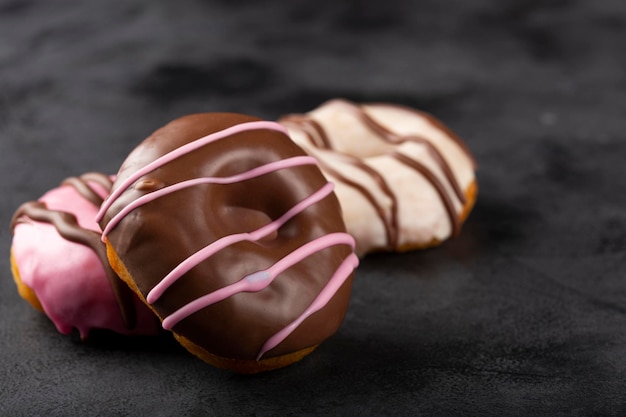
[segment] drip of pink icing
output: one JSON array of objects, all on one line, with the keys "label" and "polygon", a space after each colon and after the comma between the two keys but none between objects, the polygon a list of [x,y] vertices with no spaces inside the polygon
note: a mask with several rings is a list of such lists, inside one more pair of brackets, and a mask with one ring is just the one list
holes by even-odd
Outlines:
[{"label": "drip of pink icing", "polygon": [[264,237],[277,230],[289,220],[298,214],[308,207],[320,201],[332,192],[334,187],[332,183],[327,183],[317,191],[301,201],[277,219],[252,232],[242,233],[225,236],[213,242],[195,253],[183,261],[176,267],[148,293],[147,299],[148,303],[152,304],[158,300],[167,289],[183,275],[201,262],[207,259],[214,254],[228,246],[245,240],[252,241],[256,241]]},{"label": "drip of pink icing", "polygon": [[288,136],[287,130],[281,125],[275,122],[265,121],[254,121],[239,124],[208,135],[186,144],[158,158],[137,171],[121,183],[110,195],[103,203],[96,216],[96,222],[100,222],[106,212],[119,196],[135,182],[141,177],[174,160],[206,145],[229,136],[251,130],[259,130],[264,129],[278,131]]},{"label": "drip of pink icing", "polygon": [[103,242],[107,235],[124,217],[137,208],[156,199],[179,190],[197,185],[206,184],[230,184],[258,177],[277,170],[308,164],[313,165],[317,164],[316,158],[308,156],[298,156],[269,163],[255,168],[245,172],[226,177],[210,177],[198,178],[181,182],[147,194],[137,199],[125,207],[111,219],[102,232],[102,236]]},{"label": "drip of pink icing", "polygon": [[[163,328],[170,329],[181,320],[193,313],[209,305],[242,291],[253,292],[266,288],[278,274],[314,253],[334,245],[345,244],[354,249],[355,243],[353,237],[346,233],[331,233],[309,242],[280,260],[267,270],[252,273],[235,283],[200,298],[188,304],[164,319]],[[289,219],[322,199],[332,192],[333,184],[327,183],[326,185],[294,206],[281,217],[253,232],[225,236],[192,255],[180,264],[148,293],[147,302],[154,303],[172,283],[194,266],[211,256],[215,252],[233,243],[244,240],[257,240],[278,229]],[[201,138],[180,147],[164,155],[135,172],[119,185],[104,202],[96,216],[96,221],[100,221],[106,212],[120,195],[142,176],[182,156],[210,143],[247,130],[266,129],[278,131],[288,136],[287,129],[275,122],[259,121],[239,124]],[[228,184],[266,174],[281,169],[301,165],[316,163],[315,158],[303,156],[270,163],[233,176],[220,178],[210,177],[190,180],[155,191],[140,198],[126,207],[111,220],[103,233],[103,237],[131,211],[143,204],[178,190],[200,184],[215,183]],[[280,343],[300,325],[306,318],[326,305],[349,276],[358,263],[358,257],[352,252],[340,265],[326,285],[307,309],[296,319],[266,341],[259,352],[257,360]]]}]

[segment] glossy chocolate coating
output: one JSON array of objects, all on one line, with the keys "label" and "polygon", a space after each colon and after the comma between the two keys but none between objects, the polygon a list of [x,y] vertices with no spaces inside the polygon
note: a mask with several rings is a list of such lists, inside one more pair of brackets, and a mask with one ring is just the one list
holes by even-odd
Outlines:
[{"label": "glossy chocolate coating", "polygon": [[[255,178],[227,185],[205,184],[183,189],[157,199],[134,210],[112,229],[107,238],[144,297],[174,268],[192,254],[221,237],[255,230],[277,218],[327,183],[317,166],[305,165],[280,170]],[[351,250],[347,245],[336,245],[313,254],[280,274],[268,287],[259,292],[239,293],[195,313],[174,326],[173,331],[214,354],[229,358],[254,359],[265,341],[296,318],[310,305]],[[221,250],[194,268],[173,284],[152,306],[162,319],[190,301],[240,280],[247,275],[269,267],[298,247],[328,233],[345,232],[338,202],[333,193],[290,220],[275,233],[257,242],[239,242]],[[253,130],[239,133],[209,144],[176,159],[140,178],[116,200],[99,223],[104,228],[113,216],[134,200],[154,190],[197,177],[224,177],[246,171],[266,163],[306,154],[283,133],[269,130]],[[258,120],[249,116],[227,113],[209,113],[185,116],[156,131],[133,151],[122,165],[113,189],[142,167],[171,151],[206,135],[243,123]],[[279,356],[319,344],[337,330],[347,310],[351,285],[351,276],[323,308],[308,318],[278,346],[263,357]]]}]

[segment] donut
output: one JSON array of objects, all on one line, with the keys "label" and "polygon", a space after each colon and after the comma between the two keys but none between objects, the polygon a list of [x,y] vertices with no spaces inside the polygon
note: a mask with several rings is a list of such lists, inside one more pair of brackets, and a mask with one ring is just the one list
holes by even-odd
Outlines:
[{"label": "donut", "polygon": [[104,329],[127,335],[157,335],[160,331],[160,326],[152,313],[119,278],[108,265],[105,246],[101,241],[99,226],[94,219],[100,205],[112,186],[112,180],[102,173],[88,173],[81,176],[66,179],[60,186],[49,191],[36,201],[24,203],[16,211],[12,220],[11,269],[19,294],[36,309],[45,313],[61,334],[69,334],[76,328],[82,339],[86,339],[93,329]]},{"label": "donut", "polygon": [[432,115],[399,105],[384,103],[358,104],[342,99],[334,99],[305,114],[290,114],[280,118],[279,122],[287,128],[291,138],[308,153],[318,159],[322,171],[330,181],[336,183],[336,193],[341,205],[347,230],[356,240],[356,252],[360,255],[375,251],[405,251],[435,246],[458,234],[476,199],[478,187],[475,176],[476,162],[465,143]]},{"label": "donut", "polygon": [[338,330],[348,307],[354,270],[358,264],[354,239],[346,231],[332,184],[327,181],[317,166],[317,161],[292,142],[281,124],[235,113],[203,113],[181,117],[160,128],[137,146],[122,164],[110,195],[102,205],[97,217],[112,268],[158,316],[164,329],[169,330],[186,349],[209,364],[241,373],[255,373],[283,367],[300,360]]}]

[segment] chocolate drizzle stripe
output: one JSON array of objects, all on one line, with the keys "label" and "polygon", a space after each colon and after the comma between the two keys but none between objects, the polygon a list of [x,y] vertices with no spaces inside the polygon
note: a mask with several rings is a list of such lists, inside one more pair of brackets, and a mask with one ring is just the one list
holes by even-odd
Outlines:
[{"label": "chocolate drizzle stripe", "polygon": [[328,136],[321,125],[314,120],[305,116],[299,115],[290,115],[280,119],[280,123],[284,124],[297,126],[306,133],[307,136],[313,145],[319,148],[326,149],[333,149]]},{"label": "chocolate drizzle stripe", "polygon": [[439,195],[444,205],[450,220],[452,229],[452,235],[455,236],[460,232],[460,223],[453,203],[443,185],[435,175],[426,167],[417,161],[399,152],[393,152],[389,154],[391,156],[403,164],[421,173],[433,186]]},{"label": "chocolate drizzle stripe", "polygon": [[281,119],[280,123],[287,127],[296,127],[305,135],[311,146],[318,148],[325,148],[324,144],[320,142],[315,134],[311,131],[310,126],[307,122],[303,117],[290,116],[290,118],[286,119]]},{"label": "chocolate drizzle stripe", "polygon": [[352,110],[371,131],[384,140],[390,143],[396,144],[400,144],[408,142],[416,143],[425,146],[430,155],[443,172],[457,197],[463,205],[466,203],[464,194],[449,165],[436,146],[425,138],[413,135],[398,135],[376,121],[365,111],[363,106],[357,105],[346,100],[340,100],[340,102]]},{"label": "chocolate drizzle stripe", "polygon": [[456,143],[465,155],[470,161],[475,170],[477,167],[477,162],[472,153],[465,143],[456,133],[434,116],[426,112],[421,111],[405,106],[396,104],[384,103],[369,103],[370,106],[383,107],[405,111],[427,120],[431,125],[445,133],[452,141]]},{"label": "chocolate drizzle stripe", "polygon": [[89,182],[96,182],[106,189],[108,194],[112,186],[112,182],[103,174],[93,173],[89,173],[78,177],[70,177],[64,180],[60,185],[68,185],[73,186],[78,193],[85,199],[93,204],[94,206],[99,207],[104,200],[96,191]]},{"label": "chocolate drizzle stripe", "polygon": [[92,247],[94,236],[98,241],[98,233],[90,230],[84,229],[78,225],[76,218],[73,214],[66,212],[48,209],[45,203],[41,202],[28,202],[21,205],[16,212],[12,224],[12,232],[14,232],[15,225],[20,222],[20,217],[25,216],[36,221],[46,222],[52,224],[58,231],[61,236],[67,240],[87,246]]},{"label": "chocolate drizzle stripe", "polygon": [[[373,205],[386,228],[387,239],[389,246],[397,248],[399,244],[398,199],[386,183],[380,173],[353,156],[332,149],[327,131],[309,115],[289,115],[279,120],[301,130],[313,145],[320,142],[314,139],[310,132],[311,126],[315,126],[316,136],[324,137],[325,149],[330,149],[344,157],[346,162],[368,173],[382,190],[392,201],[391,217],[388,219],[384,212],[379,210],[380,206],[369,192],[362,187],[356,187],[355,183],[327,164],[321,163],[322,167],[339,181],[358,190]],[[348,109],[373,133],[381,139],[391,144],[414,143],[425,146],[429,155],[440,169],[451,188],[453,194],[462,205],[466,204],[466,197],[449,164],[438,148],[426,138],[415,135],[403,135],[393,132],[370,116],[365,109],[365,105],[359,105],[344,99],[337,99],[332,101],[339,103]],[[459,234],[460,222],[450,195],[441,182],[429,168],[413,159],[396,151],[380,154],[390,156],[422,175],[433,187],[440,197],[450,219],[453,235]],[[406,111],[425,120],[436,128],[444,132],[446,136],[459,146],[461,150],[468,158],[475,168],[476,163],[470,151],[461,139],[433,116],[404,106],[384,103],[372,103],[367,106],[376,106]]]},{"label": "chocolate drizzle stripe", "polygon": [[[320,162],[322,169],[342,183],[347,186],[357,190],[369,203],[375,210],[377,214],[382,221],[384,226],[386,236],[386,240],[390,246],[397,246],[398,242],[398,229],[396,203],[395,196],[391,195],[391,199],[393,207],[388,216],[375,197],[369,190],[362,185],[348,178],[328,164]],[[363,167],[360,163],[354,165],[358,168],[363,169]],[[375,178],[380,177],[377,174]]]},{"label": "chocolate drizzle stripe", "polygon": [[[331,164],[325,162],[323,158],[318,158],[318,162],[323,170],[327,172],[337,180],[361,193],[374,209],[382,222],[385,230],[387,245],[389,249],[398,247],[399,242],[398,211],[398,200],[397,198],[380,173],[359,159],[348,154],[330,148],[330,141],[326,139],[328,146],[327,150],[331,150],[345,162],[353,166],[361,171],[372,179],[383,193],[389,198],[391,207],[388,216],[372,193],[360,184],[350,179],[331,166]],[[328,135],[320,124],[312,120],[307,119],[308,116],[302,116],[297,118],[290,116],[287,120],[286,125],[299,130],[308,138],[310,143],[314,144],[315,142],[310,133],[306,128],[308,122],[312,122],[317,126],[316,130],[323,137],[328,138]]]},{"label": "chocolate drizzle stripe", "polygon": [[112,270],[108,263],[105,247],[100,240],[100,233],[82,228],[73,214],[63,211],[51,210],[42,202],[28,202],[21,205],[14,215],[11,225],[12,234],[17,224],[24,222],[25,217],[36,221],[48,223],[54,226],[61,237],[69,241],[83,245],[92,249],[102,264],[119,306],[123,321],[127,329],[132,329],[136,326],[137,320],[131,291]]},{"label": "chocolate drizzle stripe", "polygon": [[110,191],[113,185],[113,181],[110,176],[97,172],[89,172],[79,176],[83,181],[100,183],[99,184],[108,191]]}]

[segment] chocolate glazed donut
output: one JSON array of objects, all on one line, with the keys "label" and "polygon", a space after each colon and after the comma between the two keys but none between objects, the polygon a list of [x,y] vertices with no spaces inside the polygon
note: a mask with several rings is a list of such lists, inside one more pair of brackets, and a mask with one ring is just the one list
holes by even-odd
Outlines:
[{"label": "chocolate glazed donut", "polygon": [[111,195],[103,204],[98,217],[112,266],[154,311],[187,349],[211,364],[246,373],[278,368],[299,360],[339,328],[348,306],[353,270],[358,264],[352,237],[346,233],[337,198],[312,157],[308,156],[290,140],[280,125],[243,115],[228,113],[207,113],[182,117],[156,131],[131,153],[121,167]]}]

